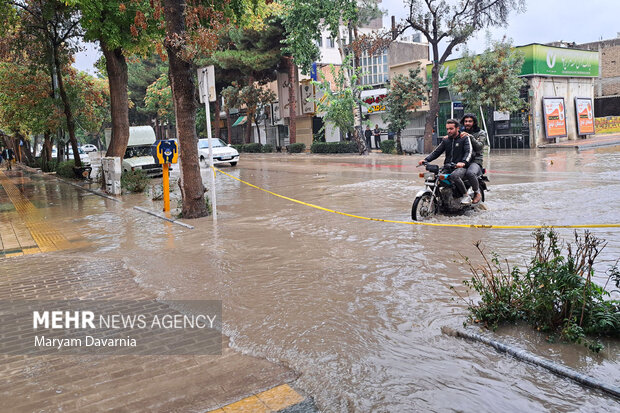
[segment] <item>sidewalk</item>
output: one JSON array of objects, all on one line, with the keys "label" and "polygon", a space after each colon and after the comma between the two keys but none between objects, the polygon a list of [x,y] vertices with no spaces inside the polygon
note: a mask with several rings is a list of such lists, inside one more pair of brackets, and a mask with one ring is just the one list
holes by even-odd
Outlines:
[{"label": "sidewalk", "polygon": [[587,149],[599,147],[612,146],[620,146],[620,134],[606,134],[600,135],[589,136],[588,138],[575,140],[564,141],[557,143],[551,143],[539,146],[539,148],[566,148]]},{"label": "sidewalk", "polygon": [[[229,348],[229,339],[223,336],[220,356],[143,356],[133,355],[111,356],[97,355],[95,351],[87,355],[48,355],[42,356],[0,355],[0,396],[4,406],[14,412],[40,412],[63,411],[67,412],[102,411],[134,412],[205,411],[216,408],[218,412],[251,411],[261,412],[280,411],[316,411],[312,404],[288,385],[296,379],[295,373],[286,367],[258,358],[240,354]],[[53,224],[43,202],[36,197],[39,191],[28,186],[29,174],[15,171],[10,173],[0,172],[0,224],[2,231],[0,250],[0,300],[67,300],[71,299],[110,300],[156,300],[156,296],[138,285],[131,271],[117,260],[82,254],[75,251],[88,242],[86,237],[74,236],[73,240],[67,234],[72,232]],[[49,183],[60,192],[79,190],[51,179]],[[0,339],[9,344],[18,332],[1,330]],[[38,181],[38,185],[49,185]],[[99,202],[92,196],[92,202]]]}]

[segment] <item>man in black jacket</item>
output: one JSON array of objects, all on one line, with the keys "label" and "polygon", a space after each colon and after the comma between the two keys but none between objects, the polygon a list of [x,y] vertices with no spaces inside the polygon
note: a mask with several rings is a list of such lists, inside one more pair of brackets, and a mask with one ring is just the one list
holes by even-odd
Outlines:
[{"label": "man in black jacket", "polygon": [[445,152],[444,165],[455,164],[455,169],[450,175],[450,179],[461,194],[461,203],[466,204],[470,204],[471,200],[467,193],[467,189],[463,181],[463,178],[467,171],[467,167],[472,160],[474,155],[471,143],[471,137],[469,134],[461,133],[459,129],[460,125],[458,121],[454,119],[447,119],[446,124],[448,135],[442,139],[439,145],[424,159],[419,161],[417,165],[421,165],[425,162],[430,162],[438,158],[441,154]]},{"label": "man in black jacket", "polygon": [[467,169],[466,179],[471,186],[475,194],[472,202],[475,204],[481,201],[481,194],[478,182],[478,177],[482,175],[483,171],[483,155],[484,147],[487,142],[487,133],[478,126],[477,117],[471,113],[466,113],[462,119],[461,122],[464,127],[464,132],[468,133],[471,137],[472,148],[474,152],[474,156]]},{"label": "man in black jacket", "polygon": [[372,132],[369,126],[367,125],[364,133],[367,149],[370,151],[372,147],[371,142]]}]

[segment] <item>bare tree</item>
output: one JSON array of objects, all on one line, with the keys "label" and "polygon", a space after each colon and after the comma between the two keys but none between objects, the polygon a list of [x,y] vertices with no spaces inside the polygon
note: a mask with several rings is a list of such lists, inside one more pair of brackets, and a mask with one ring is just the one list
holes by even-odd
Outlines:
[{"label": "bare tree", "polygon": [[[502,25],[507,23],[509,12],[514,11],[521,12],[525,10],[525,0],[406,0],[409,10],[409,14],[401,28],[401,33],[410,28],[419,32],[428,40],[432,53],[432,59],[433,65],[431,73],[432,86],[430,97],[430,106],[425,125],[425,137],[424,148],[425,152],[430,152],[432,148],[432,135],[433,125],[439,110],[439,71],[442,65],[458,46],[465,43],[476,32],[485,27]],[[445,48],[441,53],[440,44],[445,44]]]}]

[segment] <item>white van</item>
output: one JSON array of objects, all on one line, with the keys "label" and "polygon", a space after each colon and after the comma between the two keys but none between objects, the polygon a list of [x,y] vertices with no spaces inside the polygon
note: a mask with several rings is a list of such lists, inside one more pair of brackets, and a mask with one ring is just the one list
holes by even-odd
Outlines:
[{"label": "white van", "polygon": [[[151,146],[156,142],[156,136],[152,126],[134,126],[129,128],[129,141],[122,162],[122,166],[123,172],[140,169],[145,172],[147,176],[152,177],[162,176],[162,165],[154,163]],[[111,129],[107,128],[105,132],[106,144],[108,148],[111,138]]]}]

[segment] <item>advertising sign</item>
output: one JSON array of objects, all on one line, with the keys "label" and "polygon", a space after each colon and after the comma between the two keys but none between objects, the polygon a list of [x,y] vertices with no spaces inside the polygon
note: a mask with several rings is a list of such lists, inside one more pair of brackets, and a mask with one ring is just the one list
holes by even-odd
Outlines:
[{"label": "advertising sign", "polygon": [[543,97],[543,112],[545,124],[546,138],[567,137],[566,121],[564,98],[562,97]]},{"label": "advertising sign", "polygon": [[576,119],[577,123],[578,135],[590,135],[595,133],[592,99],[588,98],[582,98],[576,97],[575,99]]}]

